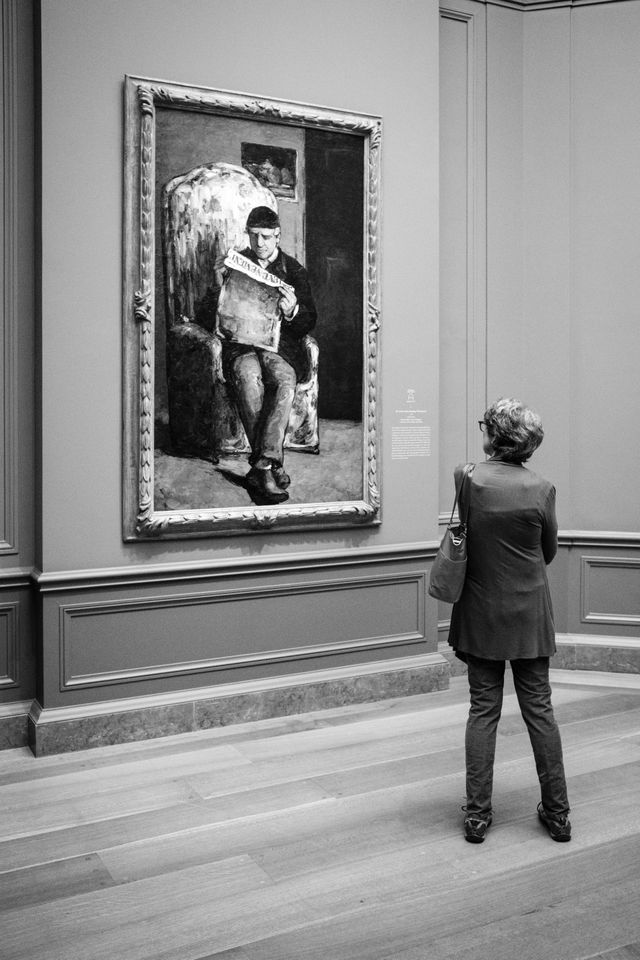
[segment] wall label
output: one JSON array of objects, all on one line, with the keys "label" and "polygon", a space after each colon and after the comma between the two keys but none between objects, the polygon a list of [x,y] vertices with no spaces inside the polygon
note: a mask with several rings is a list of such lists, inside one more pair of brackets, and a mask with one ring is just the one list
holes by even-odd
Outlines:
[{"label": "wall label", "polygon": [[408,389],[404,408],[395,410],[396,421],[392,431],[392,460],[406,460],[416,457],[427,457],[431,455],[431,426],[423,420],[428,410],[420,409],[417,405],[415,389]]}]

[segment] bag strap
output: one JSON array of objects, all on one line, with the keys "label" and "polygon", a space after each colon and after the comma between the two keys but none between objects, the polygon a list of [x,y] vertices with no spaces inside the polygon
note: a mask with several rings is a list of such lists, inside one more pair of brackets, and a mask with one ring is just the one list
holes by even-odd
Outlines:
[{"label": "bag strap", "polygon": [[[456,491],[449,524],[450,526],[453,522],[453,518],[459,498],[462,493],[465,484],[475,468],[475,463],[467,463],[464,468],[459,488],[456,485]],[[466,500],[464,516],[460,518],[460,522],[466,526],[468,520],[469,508],[469,499],[467,498]]]}]

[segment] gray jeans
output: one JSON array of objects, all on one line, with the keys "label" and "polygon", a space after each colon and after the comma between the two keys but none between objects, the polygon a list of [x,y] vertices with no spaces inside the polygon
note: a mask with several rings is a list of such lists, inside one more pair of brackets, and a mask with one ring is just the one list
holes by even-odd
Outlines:
[{"label": "gray jeans", "polygon": [[[487,660],[467,655],[470,707],[465,736],[467,813],[485,817],[491,813],[494,759],[498,724],[502,710],[505,660]],[[510,660],[520,710],[529,734],[539,779],[543,806],[551,816],[567,813],[569,809],[560,734],[553,712],[549,679],[549,658]]]}]

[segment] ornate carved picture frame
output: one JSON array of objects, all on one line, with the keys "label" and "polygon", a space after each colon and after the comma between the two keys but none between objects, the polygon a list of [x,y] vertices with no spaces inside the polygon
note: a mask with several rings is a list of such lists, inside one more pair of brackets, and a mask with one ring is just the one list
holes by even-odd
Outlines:
[{"label": "ornate carved picture frame", "polygon": [[[130,541],[371,525],[380,522],[378,427],[378,366],[380,318],[379,245],[381,122],[379,117],[137,77],[124,78],[125,110],[123,335],[123,537]],[[246,339],[234,340],[235,331],[253,323],[251,311],[268,309],[280,335],[276,349],[265,350]],[[258,176],[246,162],[246,144],[266,145]],[[242,315],[237,327],[220,326],[221,302]],[[295,157],[295,178],[285,160]]]}]

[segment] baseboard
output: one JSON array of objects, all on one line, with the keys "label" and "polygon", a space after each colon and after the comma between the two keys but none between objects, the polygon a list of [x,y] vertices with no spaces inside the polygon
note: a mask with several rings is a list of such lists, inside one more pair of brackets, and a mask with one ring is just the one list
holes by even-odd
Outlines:
[{"label": "baseboard", "polygon": [[[550,663],[552,669],[567,671],[586,671],[598,673],[627,674],[640,675],[640,638],[636,640],[626,637],[573,634],[557,634],[556,639],[557,652]],[[449,662],[452,676],[467,672],[464,663],[458,660],[445,639],[438,642],[438,651]]]},{"label": "baseboard", "polygon": [[26,746],[28,742],[28,716],[32,701],[20,701],[7,704],[0,704],[0,750],[12,749]]},{"label": "baseboard", "polygon": [[447,659],[437,652],[416,656],[299,674],[271,679],[210,687],[175,693],[65,707],[44,709],[35,701],[28,717],[29,746],[36,757],[108,745],[150,739],[239,723],[446,689],[449,685],[450,668]]},{"label": "baseboard", "polygon": [[560,634],[556,637],[557,653],[552,659],[552,667],[556,669],[628,674],[640,674],[640,638],[636,640],[628,637],[573,634]]},{"label": "baseboard", "polygon": [[466,664],[464,662],[457,658],[452,648],[446,640],[438,642],[438,652],[448,661],[451,676],[456,676],[466,674],[467,670]]}]

